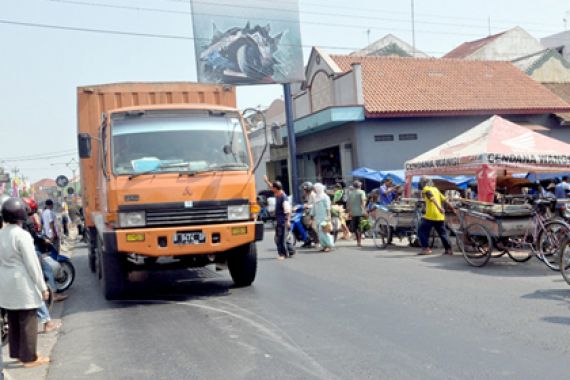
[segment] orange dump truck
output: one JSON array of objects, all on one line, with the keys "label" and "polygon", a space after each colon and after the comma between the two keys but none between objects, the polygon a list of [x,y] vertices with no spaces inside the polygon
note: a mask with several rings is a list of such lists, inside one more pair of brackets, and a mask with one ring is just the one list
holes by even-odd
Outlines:
[{"label": "orange dump truck", "polygon": [[89,268],[98,275],[104,296],[108,299],[120,298],[128,287],[128,273],[135,270],[151,270],[163,268],[197,267],[215,263],[218,269],[227,267],[237,286],[248,286],[254,281],[257,264],[256,241],[263,239],[263,225],[255,221],[259,208],[256,201],[252,158],[242,117],[236,107],[235,89],[230,86],[178,83],[123,83],[78,87],[78,141],[81,169],[83,208],[90,243]]}]

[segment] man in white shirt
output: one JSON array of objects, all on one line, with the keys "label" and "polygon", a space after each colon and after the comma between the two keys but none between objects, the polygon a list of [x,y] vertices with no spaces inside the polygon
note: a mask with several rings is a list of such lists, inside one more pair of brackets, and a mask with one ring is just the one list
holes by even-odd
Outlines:
[{"label": "man in white shirt", "polygon": [[47,199],[45,203],[45,208],[41,215],[42,223],[42,233],[55,245],[58,238],[58,233],[56,225],[56,216],[53,210],[53,202],[51,199]]}]

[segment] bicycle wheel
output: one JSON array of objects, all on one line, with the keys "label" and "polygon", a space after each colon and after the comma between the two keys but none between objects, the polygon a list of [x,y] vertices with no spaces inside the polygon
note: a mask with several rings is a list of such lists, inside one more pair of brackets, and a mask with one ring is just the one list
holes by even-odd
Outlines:
[{"label": "bicycle wheel", "polygon": [[532,252],[530,251],[520,251],[512,252],[508,250],[503,251],[509,256],[509,258],[518,263],[521,263],[526,262],[532,258]]},{"label": "bicycle wheel", "polygon": [[560,253],[560,269],[562,276],[566,282],[570,285],[570,236],[568,236],[561,242]]},{"label": "bicycle wheel", "polygon": [[560,248],[562,242],[570,232],[570,228],[565,222],[557,221],[550,221],[545,224],[543,229],[541,229],[538,235],[536,243],[536,255],[548,268],[556,271],[560,271]]},{"label": "bicycle wheel", "polygon": [[476,223],[474,224],[468,225],[463,233],[462,246],[463,252],[463,256],[469,265],[477,267],[482,267],[488,262],[491,257],[493,249],[493,241],[487,229],[481,224]]},{"label": "bicycle wheel", "polygon": [[392,236],[392,231],[387,219],[381,217],[377,218],[372,228],[372,236],[375,246],[380,249],[385,249],[390,242],[391,244]]}]

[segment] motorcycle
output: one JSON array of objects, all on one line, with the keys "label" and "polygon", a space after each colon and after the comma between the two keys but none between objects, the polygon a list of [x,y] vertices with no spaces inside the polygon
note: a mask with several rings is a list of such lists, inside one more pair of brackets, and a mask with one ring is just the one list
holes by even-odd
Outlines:
[{"label": "motorcycle", "polygon": [[317,242],[316,236],[312,232],[312,227],[310,222],[310,218],[308,212],[303,205],[296,205],[292,211],[291,223],[290,230],[288,236],[288,241],[294,246],[300,241],[304,242],[303,247],[310,247],[312,244]]},{"label": "motorcycle", "polygon": [[41,252],[48,255],[42,258],[53,270],[56,287],[55,292],[60,293],[69,289],[73,283],[75,278],[75,269],[69,257],[60,253],[51,243],[46,242]]}]

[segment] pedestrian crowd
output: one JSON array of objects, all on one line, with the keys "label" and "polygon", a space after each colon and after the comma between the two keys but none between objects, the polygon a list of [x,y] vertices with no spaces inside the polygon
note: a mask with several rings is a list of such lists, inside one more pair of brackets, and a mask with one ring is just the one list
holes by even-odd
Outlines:
[{"label": "pedestrian crowd", "polygon": [[[54,203],[51,199],[46,200],[44,209],[40,211],[36,200],[28,198],[16,198],[0,195],[0,307],[7,316],[8,332],[9,356],[19,362],[25,369],[47,364],[50,359],[37,353],[37,344],[38,324],[44,334],[57,330],[62,326],[60,321],[52,320],[47,301],[60,302],[68,297],[64,294],[56,293],[56,282],[52,267],[45,254],[60,249],[62,241],[58,219],[54,210]],[[62,227],[64,237],[69,234],[69,216],[65,200],[62,204]],[[3,370],[2,355],[0,351],[0,379],[3,379]]]},{"label": "pedestrian crowd", "polygon": [[[358,179],[346,188],[338,182],[329,196],[324,184],[306,182],[302,184],[302,208],[304,213],[303,224],[307,231],[304,238],[303,248],[317,247],[321,252],[331,252],[340,233],[340,239],[349,240],[354,237],[357,247],[362,247],[363,235],[374,223],[378,209],[398,202],[402,194],[403,188],[388,177],[378,187],[367,194]],[[428,241],[433,228],[439,235],[445,249],[444,254],[449,255],[453,254],[450,242],[445,227],[445,206],[453,211],[453,207],[427,177],[422,177],[419,183],[419,196],[425,204],[425,211],[418,229],[418,236],[421,247],[420,255],[432,254]],[[280,181],[271,181],[265,176],[265,182],[273,191],[276,198],[275,216],[276,220],[275,240],[280,260],[295,256],[295,240],[290,238],[296,228],[293,224],[301,222],[293,220],[294,209]]]}]

